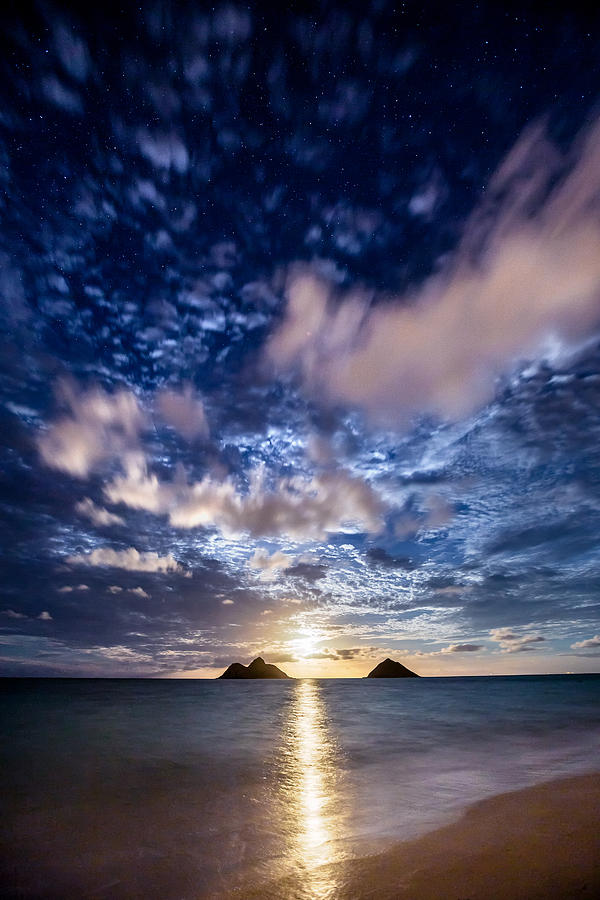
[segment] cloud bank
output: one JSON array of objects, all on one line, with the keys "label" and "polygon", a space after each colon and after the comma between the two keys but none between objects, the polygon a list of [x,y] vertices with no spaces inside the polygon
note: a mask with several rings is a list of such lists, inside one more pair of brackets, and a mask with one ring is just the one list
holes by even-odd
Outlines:
[{"label": "cloud bank", "polygon": [[344,470],[322,473],[314,476],[279,479],[271,489],[265,486],[262,471],[256,471],[251,475],[249,489],[243,494],[232,479],[219,481],[207,476],[198,482],[188,484],[182,470],[172,482],[161,482],[156,475],[148,473],[145,465],[137,459],[131,461],[125,475],[116,478],[104,489],[106,500],[112,504],[124,504],[130,507],[168,516],[171,524],[177,528],[215,527],[226,537],[235,538],[245,534],[256,537],[284,535],[297,540],[321,539],[329,532],[350,531],[378,532],[381,528],[385,505],[381,497],[368,483]]},{"label": "cloud bank", "polygon": [[374,297],[358,289],[340,297],[332,286],[304,267],[294,269],[289,277],[285,317],[266,345],[266,359],[277,372],[298,372],[308,393],[363,409],[375,420],[390,418],[398,424],[422,412],[446,419],[460,418],[492,399],[497,376],[511,372],[520,360],[560,355],[590,334],[600,323],[600,221],[597,210],[600,187],[600,126],[597,122],[578,138],[568,154],[562,156],[537,125],[526,131],[492,178],[485,197],[469,221],[451,264],[412,293],[373,303]]}]

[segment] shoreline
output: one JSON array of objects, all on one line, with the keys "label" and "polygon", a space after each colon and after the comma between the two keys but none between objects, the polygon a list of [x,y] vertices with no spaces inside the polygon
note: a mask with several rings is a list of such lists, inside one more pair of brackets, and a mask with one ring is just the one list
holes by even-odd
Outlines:
[{"label": "shoreline", "polygon": [[600,896],[600,772],[546,782],[524,789],[493,796],[470,806],[457,821],[407,843],[399,843],[383,854],[350,862],[348,874],[353,883],[347,896],[396,900],[432,900],[446,899],[491,900],[569,900],[573,898],[596,898]]},{"label": "shoreline", "polygon": [[[534,786],[493,796],[468,807],[458,820],[414,839],[398,842],[382,853],[351,859],[307,873],[303,885],[288,877],[244,893],[246,897],[274,900],[315,897],[324,900],[479,900],[596,900],[600,895],[600,771],[541,783]],[[241,896],[235,891],[230,897]]]}]

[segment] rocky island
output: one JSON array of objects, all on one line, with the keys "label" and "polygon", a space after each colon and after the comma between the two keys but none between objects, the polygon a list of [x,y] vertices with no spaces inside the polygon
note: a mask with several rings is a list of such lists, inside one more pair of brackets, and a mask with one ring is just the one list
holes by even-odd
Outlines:
[{"label": "rocky island", "polygon": [[217,678],[224,679],[287,679],[291,677],[286,674],[273,664],[266,664],[262,657],[258,657],[247,666],[240,663],[233,663]]},{"label": "rocky island", "polygon": [[367,676],[369,678],[405,678],[409,677],[414,678],[420,676],[410,670],[400,663],[388,658],[376,666]]}]

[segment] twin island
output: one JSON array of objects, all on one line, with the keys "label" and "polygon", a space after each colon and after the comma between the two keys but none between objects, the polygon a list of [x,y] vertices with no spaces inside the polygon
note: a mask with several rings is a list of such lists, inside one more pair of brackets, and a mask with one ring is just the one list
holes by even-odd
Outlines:
[{"label": "twin island", "polygon": [[[262,657],[258,657],[247,666],[240,663],[233,663],[217,678],[224,679],[289,679],[290,677],[275,665],[266,663]],[[411,678],[420,677],[400,663],[388,658],[376,666],[366,677],[371,678]]]}]

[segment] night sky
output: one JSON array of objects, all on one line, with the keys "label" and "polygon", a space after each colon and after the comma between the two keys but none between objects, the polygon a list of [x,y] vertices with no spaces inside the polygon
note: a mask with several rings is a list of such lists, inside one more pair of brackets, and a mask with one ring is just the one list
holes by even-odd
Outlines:
[{"label": "night sky", "polygon": [[259,653],[292,675],[362,676],[387,655],[425,675],[597,671],[600,664],[600,23],[565,3],[563,12],[530,5],[378,3],[216,5],[155,3],[111,5],[6,4],[2,16],[0,135],[0,671],[5,675],[214,676],[234,659],[246,663]]}]

